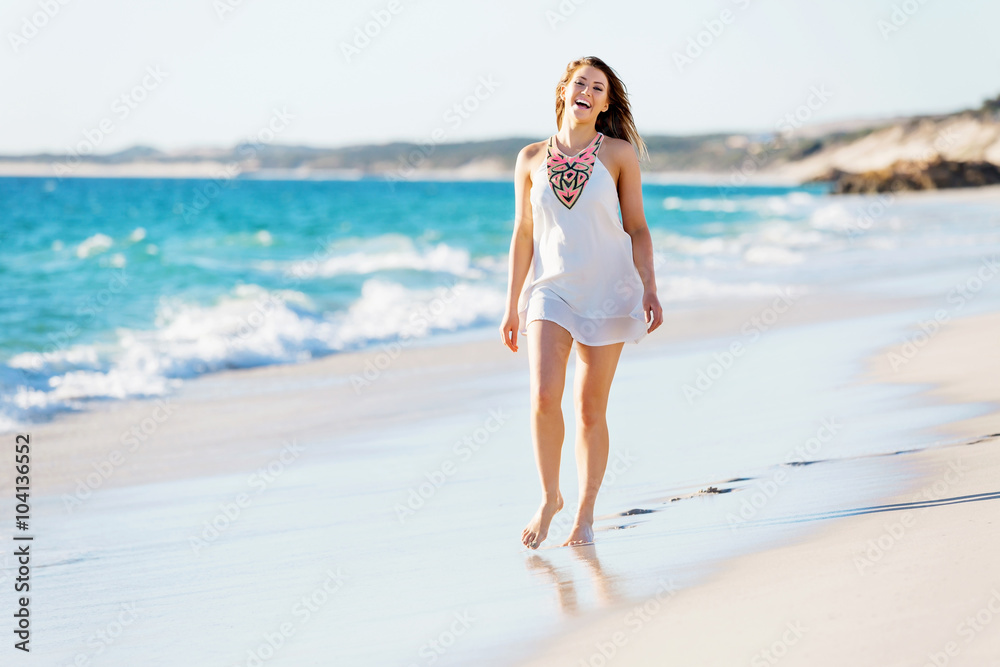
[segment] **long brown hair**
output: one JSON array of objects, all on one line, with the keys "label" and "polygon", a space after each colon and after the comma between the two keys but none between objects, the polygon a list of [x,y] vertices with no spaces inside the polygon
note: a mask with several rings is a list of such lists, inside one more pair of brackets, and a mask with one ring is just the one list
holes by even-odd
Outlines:
[{"label": "long brown hair", "polygon": [[596,130],[606,135],[628,141],[636,148],[640,159],[644,157],[648,158],[648,151],[645,143],[636,129],[630,106],[626,86],[612,68],[599,58],[593,55],[570,61],[556,88],[556,116],[557,128],[561,128],[565,108],[563,92],[573,74],[578,68],[589,65],[602,71],[608,79],[608,95],[609,109],[599,114],[596,121]]}]

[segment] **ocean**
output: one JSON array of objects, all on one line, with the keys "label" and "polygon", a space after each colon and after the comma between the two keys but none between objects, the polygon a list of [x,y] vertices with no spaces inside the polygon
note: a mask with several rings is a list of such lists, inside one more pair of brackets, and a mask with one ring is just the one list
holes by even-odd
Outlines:
[{"label": "ocean", "polygon": [[[89,402],[166,395],[189,378],[225,369],[289,363],[406,340],[432,344],[443,335],[494,335],[503,314],[513,210],[511,182],[393,182],[377,178],[348,181],[236,180],[226,183],[193,179],[99,179],[1,178],[0,187],[0,391],[0,431],[10,431],[66,411],[87,409]],[[940,290],[942,276],[1000,244],[997,213],[989,206],[904,203],[891,196],[832,197],[823,185],[783,187],[645,184],[645,213],[653,237],[660,300],[664,305],[828,290],[910,296]]]}]

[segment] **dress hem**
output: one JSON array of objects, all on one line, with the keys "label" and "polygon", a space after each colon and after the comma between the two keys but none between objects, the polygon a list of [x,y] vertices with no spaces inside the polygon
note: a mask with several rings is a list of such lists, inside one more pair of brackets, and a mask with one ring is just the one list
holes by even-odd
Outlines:
[{"label": "dress hem", "polygon": [[643,340],[649,333],[644,331],[639,337],[622,339],[618,338],[604,342],[588,342],[580,339],[573,331],[573,329],[567,326],[553,317],[545,316],[547,317],[534,317],[524,324],[524,331],[519,331],[520,335],[527,336],[527,325],[534,321],[539,320],[549,321],[555,323],[569,332],[575,342],[591,347],[595,347],[615,344],[620,343],[637,344]]}]

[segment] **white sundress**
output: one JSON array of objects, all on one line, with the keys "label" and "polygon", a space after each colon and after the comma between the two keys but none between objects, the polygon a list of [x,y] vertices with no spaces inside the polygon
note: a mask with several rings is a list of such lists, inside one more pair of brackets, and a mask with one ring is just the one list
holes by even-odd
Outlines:
[{"label": "white sundress", "polygon": [[624,230],[619,214],[619,199],[614,179],[597,156],[604,136],[600,131],[589,146],[575,156],[565,156],[555,146],[553,137],[549,137],[546,158],[533,174],[530,195],[533,219],[533,256],[518,300],[519,332],[526,336],[528,323],[537,319],[553,321],[569,331],[575,341],[591,346],[623,342],[637,343],[648,333],[642,306],[643,284],[633,261],[631,238]]}]

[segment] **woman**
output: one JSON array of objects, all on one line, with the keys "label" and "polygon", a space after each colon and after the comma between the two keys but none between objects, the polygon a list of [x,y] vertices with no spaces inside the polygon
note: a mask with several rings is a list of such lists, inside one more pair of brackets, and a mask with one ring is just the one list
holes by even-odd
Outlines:
[{"label": "woman", "polygon": [[576,454],[581,497],[571,533],[563,546],[593,543],[594,504],[606,469],[609,447],[606,410],[611,383],[625,342],[636,343],[662,323],[662,309],[657,297],[651,237],[643,214],[639,164],[634,148],[645,153],[645,145],[636,130],[623,83],[609,66],[594,56],[571,61],[556,88],[557,133],[545,141],[530,144],[520,151],[515,166],[515,221],[509,261],[508,308],[500,328],[505,345],[516,353],[518,331],[528,340],[532,412],[531,430],[543,494],[539,509],[522,533],[522,543],[534,550],[545,540],[552,518],[564,506],[558,483],[564,424],[561,406],[568,358],[574,340],[578,344],[574,391],[577,420]]}]

